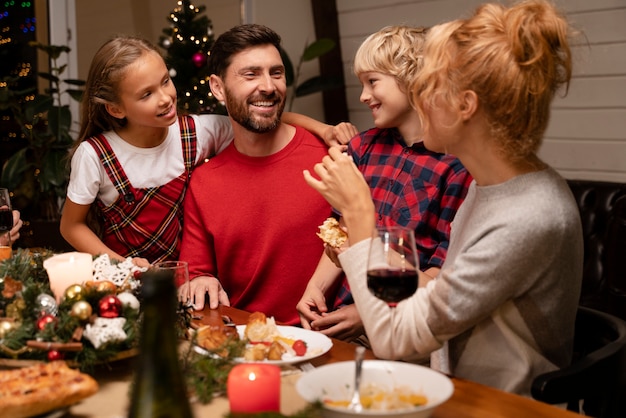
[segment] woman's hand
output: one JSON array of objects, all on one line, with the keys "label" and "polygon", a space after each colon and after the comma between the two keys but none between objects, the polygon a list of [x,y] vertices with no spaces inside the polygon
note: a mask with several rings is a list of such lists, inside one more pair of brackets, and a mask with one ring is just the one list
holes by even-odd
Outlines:
[{"label": "woman's hand", "polygon": [[23,221],[20,218],[20,212],[16,210],[12,210],[13,222],[13,228],[7,233],[2,234],[0,237],[0,245],[5,246],[9,246],[18,240],[20,236],[20,230],[23,225]]},{"label": "woman's hand", "polygon": [[375,214],[374,205],[371,198],[371,191],[362,174],[349,156],[342,153],[338,148],[330,148],[328,155],[323,158],[321,163],[316,164],[313,169],[319,177],[318,181],[308,170],[304,170],[305,181],[322,195],[335,209],[339,211],[350,233],[350,240],[352,244],[371,237],[375,227]]}]

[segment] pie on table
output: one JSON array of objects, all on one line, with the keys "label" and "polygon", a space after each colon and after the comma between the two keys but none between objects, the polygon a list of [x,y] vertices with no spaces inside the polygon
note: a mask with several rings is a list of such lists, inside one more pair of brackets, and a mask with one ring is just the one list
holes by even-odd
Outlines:
[{"label": "pie on table", "polygon": [[98,392],[98,384],[92,377],[68,366],[64,361],[53,361],[55,362],[37,364],[33,366],[9,370],[0,370],[0,409],[2,417],[11,418],[30,417],[71,405]]}]

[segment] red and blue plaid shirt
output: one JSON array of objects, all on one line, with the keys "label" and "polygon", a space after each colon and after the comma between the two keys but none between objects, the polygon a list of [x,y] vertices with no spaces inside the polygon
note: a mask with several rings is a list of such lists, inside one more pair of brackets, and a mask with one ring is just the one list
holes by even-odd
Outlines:
[{"label": "red and blue plaid shirt", "polygon": [[[377,226],[397,225],[414,228],[421,271],[432,267],[441,267],[447,253],[450,231],[450,224],[465,196],[472,178],[458,159],[452,156],[427,150],[421,142],[408,147],[397,129],[385,129],[373,128],[359,134],[348,143],[348,151],[363,174],[370,187],[377,214]],[[353,302],[345,279],[336,299],[335,307]]]}]

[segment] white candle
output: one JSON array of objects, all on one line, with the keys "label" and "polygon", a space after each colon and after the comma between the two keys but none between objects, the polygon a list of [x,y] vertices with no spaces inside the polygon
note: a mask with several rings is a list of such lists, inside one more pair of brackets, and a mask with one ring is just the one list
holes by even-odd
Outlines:
[{"label": "white candle", "polygon": [[93,279],[92,255],[88,253],[72,252],[55,255],[43,261],[43,265],[48,275],[51,289],[55,296],[58,304],[60,303],[67,288],[72,285],[77,284],[81,285],[85,282]]}]

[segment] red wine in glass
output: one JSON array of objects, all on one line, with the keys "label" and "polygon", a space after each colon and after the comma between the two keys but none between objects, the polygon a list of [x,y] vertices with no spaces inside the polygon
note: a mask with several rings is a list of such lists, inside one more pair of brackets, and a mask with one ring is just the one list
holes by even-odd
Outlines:
[{"label": "red wine in glass", "polygon": [[391,307],[395,307],[397,303],[411,296],[416,292],[418,285],[418,273],[414,270],[384,269],[375,269],[367,271],[367,284],[371,293],[378,298],[386,302]]},{"label": "red wine in glass", "polygon": [[0,234],[2,234],[10,231],[13,227],[13,215],[11,210],[6,208],[2,208],[1,210],[0,208]]},{"label": "red wine in glass", "polygon": [[412,229],[395,226],[377,227],[377,235],[371,240],[367,264],[367,282],[368,288],[372,295],[386,303],[389,307],[389,324],[385,331],[389,333],[390,359],[394,359],[400,355],[395,348],[394,335],[397,327],[395,317],[398,303],[410,297],[417,291],[418,283],[419,260],[417,255],[414,232]]}]

